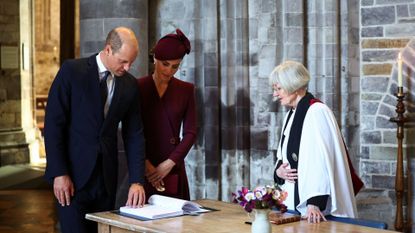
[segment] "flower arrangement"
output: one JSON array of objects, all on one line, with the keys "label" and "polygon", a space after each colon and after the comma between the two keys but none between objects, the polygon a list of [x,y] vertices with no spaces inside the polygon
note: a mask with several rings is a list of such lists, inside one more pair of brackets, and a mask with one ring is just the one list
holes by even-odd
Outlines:
[{"label": "flower arrangement", "polygon": [[239,203],[247,212],[251,212],[254,209],[269,209],[276,208],[283,213],[287,211],[287,207],[283,204],[288,194],[287,192],[282,190],[279,186],[272,185],[272,186],[266,185],[268,186],[261,186],[257,187],[252,191],[246,187],[242,187],[241,190],[238,190],[238,194],[232,193],[233,201],[235,203]]}]

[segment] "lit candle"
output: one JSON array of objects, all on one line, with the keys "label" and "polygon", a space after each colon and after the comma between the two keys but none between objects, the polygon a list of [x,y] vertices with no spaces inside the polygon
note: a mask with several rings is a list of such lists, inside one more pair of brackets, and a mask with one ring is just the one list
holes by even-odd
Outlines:
[{"label": "lit candle", "polygon": [[402,87],[402,56],[400,52],[398,55],[398,87]]}]

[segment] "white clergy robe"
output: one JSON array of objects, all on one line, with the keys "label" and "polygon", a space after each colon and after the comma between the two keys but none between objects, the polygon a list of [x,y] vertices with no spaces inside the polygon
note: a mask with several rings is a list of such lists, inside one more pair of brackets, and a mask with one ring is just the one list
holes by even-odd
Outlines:
[{"label": "white clergy robe", "polygon": [[[304,216],[307,210],[307,200],[313,196],[329,195],[326,208],[323,213],[326,215],[330,214],[339,217],[357,217],[357,212],[351,176],[347,159],[347,155],[343,140],[335,118],[331,110],[324,103],[317,102],[310,106],[305,116],[299,149],[298,162],[298,183],[299,203],[296,208]],[[284,122],[287,126],[280,137],[284,134],[285,138],[281,151],[281,144],[276,157],[284,163],[288,163],[286,151],[293,119],[295,115],[294,111],[288,122],[286,116]],[[289,209],[294,210],[294,184],[286,181],[281,187],[288,192],[288,197],[285,203]]]}]

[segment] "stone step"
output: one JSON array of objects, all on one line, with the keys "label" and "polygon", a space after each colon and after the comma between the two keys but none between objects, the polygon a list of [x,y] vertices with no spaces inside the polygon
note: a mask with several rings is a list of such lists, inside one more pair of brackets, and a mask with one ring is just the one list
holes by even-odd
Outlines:
[{"label": "stone step", "polygon": [[49,189],[49,186],[43,177],[44,173],[45,165],[43,164],[22,164],[18,165],[8,165],[0,167],[0,189]]}]

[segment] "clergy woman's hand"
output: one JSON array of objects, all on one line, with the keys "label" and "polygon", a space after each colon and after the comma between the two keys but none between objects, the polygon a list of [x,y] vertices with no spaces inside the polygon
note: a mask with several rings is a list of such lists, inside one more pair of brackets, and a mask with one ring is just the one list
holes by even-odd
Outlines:
[{"label": "clergy woman's hand", "polygon": [[321,211],[320,211],[319,207],[311,204],[308,204],[307,206],[307,210],[305,218],[306,218],[309,223],[319,223],[322,221],[327,221],[325,217]]},{"label": "clergy woman's hand", "polygon": [[296,182],[297,178],[297,169],[290,169],[289,167],[289,163],[283,163],[277,170],[276,172],[278,177],[279,177],[289,182],[294,183]]}]

